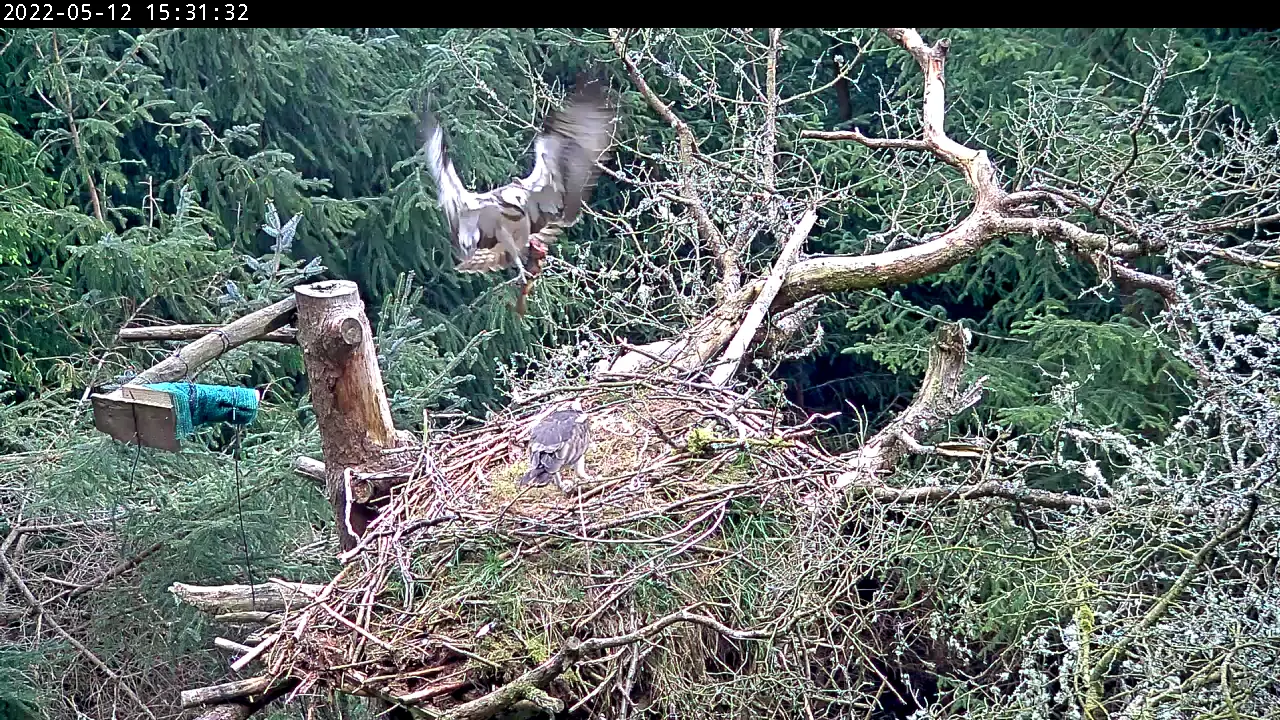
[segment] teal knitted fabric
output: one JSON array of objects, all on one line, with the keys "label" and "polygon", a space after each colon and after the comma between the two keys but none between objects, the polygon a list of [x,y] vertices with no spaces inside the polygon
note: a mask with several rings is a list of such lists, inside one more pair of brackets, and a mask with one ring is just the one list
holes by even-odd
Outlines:
[{"label": "teal knitted fabric", "polygon": [[146,386],[167,393],[172,397],[177,419],[177,432],[179,439],[191,435],[196,426],[219,422],[228,422],[239,425],[247,425],[255,419],[259,404],[259,399],[255,389],[235,386],[204,385],[188,383],[159,383]]}]

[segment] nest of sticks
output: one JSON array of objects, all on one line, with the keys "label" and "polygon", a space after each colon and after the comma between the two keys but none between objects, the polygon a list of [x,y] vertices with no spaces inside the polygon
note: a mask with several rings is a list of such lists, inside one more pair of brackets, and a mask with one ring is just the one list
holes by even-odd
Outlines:
[{"label": "nest of sticks", "polygon": [[[859,571],[831,543],[839,512],[815,510],[813,499],[846,466],[814,445],[812,421],[787,428],[777,413],[723,389],[655,379],[599,383],[549,392],[466,432],[434,432],[423,446],[404,449],[397,466],[382,474],[403,478],[336,578],[285,613],[260,654],[273,679],[292,678],[298,693],[315,686],[389,700],[427,717],[484,718],[539,708],[593,717],[652,711],[686,715],[695,708],[729,714],[793,716],[810,687],[832,683],[815,677],[815,667],[842,661],[832,624],[821,618],[842,593],[856,595],[851,578]],[[585,465],[592,478],[566,495],[554,486],[518,488],[514,482],[526,468],[528,427],[549,404],[579,398],[591,418],[593,434]]]}]

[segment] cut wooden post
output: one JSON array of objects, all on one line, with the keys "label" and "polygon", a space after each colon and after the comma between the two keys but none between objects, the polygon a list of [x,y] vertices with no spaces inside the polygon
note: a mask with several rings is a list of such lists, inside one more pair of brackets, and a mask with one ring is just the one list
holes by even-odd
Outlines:
[{"label": "cut wooden post", "polygon": [[352,549],[376,513],[372,507],[348,501],[347,485],[352,471],[372,469],[382,457],[382,450],[397,447],[398,438],[394,429],[371,331],[356,284],[349,281],[327,281],[296,287],[298,339],[310,385],[312,405],[321,437],[328,495],[336,517],[342,550]]}]

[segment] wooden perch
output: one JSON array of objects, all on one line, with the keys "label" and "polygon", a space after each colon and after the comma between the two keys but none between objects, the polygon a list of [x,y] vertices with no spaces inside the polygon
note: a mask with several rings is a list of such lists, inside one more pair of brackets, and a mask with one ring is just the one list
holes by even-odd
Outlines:
[{"label": "wooden perch", "polygon": [[256,311],[221,328],[211,331],[135,377],[129,384],[140,385],[174,381],[190,376],[199,368],[229,350],[279,329],[288,324],[297,306],[297,297],[290,297]]},{"label": "wooden perch", "polygon": [[324,586],[302,583],[273,583],[254,584],[251,590],[249,585],[198,586],[175,582],[169,589],[178,599],[206,613],[216,615],[253,612],[269,613],[308,605]]},{"label": "wooden perch", "polygon": [[[119,340],[125,342],[150,342],[180,340],[197,340],[220,328],[216,325],[189,324],[191,325],[165,325],[142,327],[122,328],[118,334]],[[288,327],[271,330],[263,334],[249,339],[256,341],[267,341],[291,344],[296,344],[296,329]]]},{"label": "wooden perch", "polygon": [[326,281],[296,288],[298,341],[302,349],[311,391],[311,399],[322,441],[327,493],[335,514],[342,550],[352,549],[376,514],[372,508],[352,500],[348,488],[354,471],[374,468],[382,456],[382,450],[397,447],[399,439],[394,429],[371,331],[356,284],[349,281]]}]

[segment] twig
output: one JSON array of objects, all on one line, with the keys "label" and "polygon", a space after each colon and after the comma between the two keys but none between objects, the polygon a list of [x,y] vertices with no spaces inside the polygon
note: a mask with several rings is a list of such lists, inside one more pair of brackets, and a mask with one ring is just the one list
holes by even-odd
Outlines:
[{"label": "twig", "polygon": [[127,682],[113,671],[105,662],[62,627],[52,616],[47,613],[41,603],[30,590],[3,553],[0,553],[0,566],[14,587],[18,589],[20,594],[29,607],[40,617],[41,621],[51,627],[92,664],[118,685],[125,694],[140,707],[146,716],[155,720],[155,716]]}]

